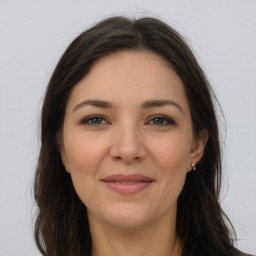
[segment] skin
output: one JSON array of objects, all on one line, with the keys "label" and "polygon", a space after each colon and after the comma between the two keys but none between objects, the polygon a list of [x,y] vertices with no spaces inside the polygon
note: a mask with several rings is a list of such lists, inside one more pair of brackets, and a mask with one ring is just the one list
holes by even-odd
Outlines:
[{"label": "skin", "polygon": [[[63,128],[63,139],[61,149],[62,161],[70,173],[76,192],[87,208],[93,245],[92,256],[159,255],[163,256],[180,255],[181,242],[177,238],[175,234],[175,228],[177,205],[177,200],[184,184],[187,172],[192,170],[191,164],[199,161],[202,156],[207,139],[207,134],[203,134],[200,138],[194,138],[193,134],[190,110],[182,82],[169,63],[159,56],[153,53],[144,51],[121,51],[101,58],[95,63],[90,71],[73,89],[67,104]],[[154,180],[148,188],[133,195],[124,195],[109,189],[101,180],[105,177],[119,173],[126,174],[141,174],[149,177]],[[145,106],[145,102],[153,100],[167,100],[173,103],[160,106]],[[88,103],[81,103],[87,100],[99,100],[109,102],[112,107],[100,106]],[[94,119],[87,118],[92,115],[99,115]]]}]

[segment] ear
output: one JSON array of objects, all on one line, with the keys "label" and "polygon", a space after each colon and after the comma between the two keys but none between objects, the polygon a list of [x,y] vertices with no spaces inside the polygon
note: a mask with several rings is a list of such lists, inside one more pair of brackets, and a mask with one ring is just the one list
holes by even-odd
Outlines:
[{"label": "ear", "polygon": [[59,150],[61,156],[62,162],[64,166],[66,171],[69,173],[70,173],[68,165],[68,162],[66,152],[64,147],[62,145],[61,147],[60,145]]},{"label": "ear", "polygon": [[69,172],[68,165],[68,161],[67,156],[63,142],[63,141],[60,136],[60,134],[57,134],[56,138],[58,146],[59,151],[61,156],[62,162],[64,166],[66,171]]},{"label": "ear", "polygon": [[192,163],[196,164],[199,162],[203,155],[206,144],[208,140],[208,133],[206,130],[202,130],[197,138],[194,139],[192,147],[190,154],[190,160],[189,165],[187,169],[189,171],[190,171],[194,168],[192,168]]}]

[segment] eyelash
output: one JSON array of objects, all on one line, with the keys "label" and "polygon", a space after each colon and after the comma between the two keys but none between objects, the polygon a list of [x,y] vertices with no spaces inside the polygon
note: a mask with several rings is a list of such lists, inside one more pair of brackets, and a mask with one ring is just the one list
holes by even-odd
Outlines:
[{"label": "eyelash", "polygon": [[154,115],[154,117],[153,115],[147,123],[149,123],[150,122],[159,119],[157,120],[162,120],[163,123],[161,124],[154,124],[154,123],[151,125],[164,126],[176,125],[176,122],[172,119],[164,115]]},{"label": "eyelash", "polygon": [[94,121],[98,119],[99,121],[99,119],[102,120],[100,121],[105,120],[106,123],[108,123],[108,121],[106,121],[106,118],[104,116],[98,115],[93,115],[89,116],[81,121],[81,124],[83,124],[91,126],[98,126],[103,124],[101,123],[92,123],[93,121],[94,119]]},{"label": "eyelash", "polygon": [[[81,121],[81,124],[84,124],[90,126],[97,126],[104,125],[108,123],[109,123],[104,116],[98,115],[91,115]],[[150,125],[163,126],[177,125],[176,124],[176,122],[172,119],[164,115],[155,115],[151,117],[150,117],[149,121],[146,122],[146,124],[148,124],[157,120],[159,121],[160,120],[163,122],[159,124],[154,123]],[[100,123],[97,122],[100,121]],[[104,121],[104,123],[101,122]],[[92,123],[95,122],[97,123]]]}]

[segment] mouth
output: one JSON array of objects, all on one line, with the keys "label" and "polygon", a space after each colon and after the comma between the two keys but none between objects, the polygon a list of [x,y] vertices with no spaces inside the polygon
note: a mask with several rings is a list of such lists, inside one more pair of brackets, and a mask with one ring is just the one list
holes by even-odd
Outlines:
[{"label": "mouth", "polygon": [[142,191],[149,187],[154,181],[154,180],[148,177],[143,175],[135,174],[130,175],[116,174],[118,175],[113,175],[102,179],[102,182],[104,182],[108,188],[114,191],[122,194],[129,195],[137,193]]}]

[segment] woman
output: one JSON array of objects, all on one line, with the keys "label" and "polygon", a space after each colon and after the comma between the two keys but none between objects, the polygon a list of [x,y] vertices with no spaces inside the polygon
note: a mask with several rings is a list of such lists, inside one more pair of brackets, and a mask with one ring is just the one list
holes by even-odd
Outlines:
[{"label": "woman", "polygon": [[77,37],[63,54],[52,76],[47,89],[42,110],[41,135],[41,146],[34,186],[35,199],[39,209],[35,226],[35,238],[39,249],[43,255],[90,255],[94,256],[137,255],[166,255],[198,256],[245,255],[233,248],[233,228],[229,220],[222,210],[219,202],[222,168],[218,126],[213,101],[215,97],[202,70],[188,46],[177,32],[159,20],[151,18],[144,18],[132,21],[122,17],[114,17],[102,21]]}]

